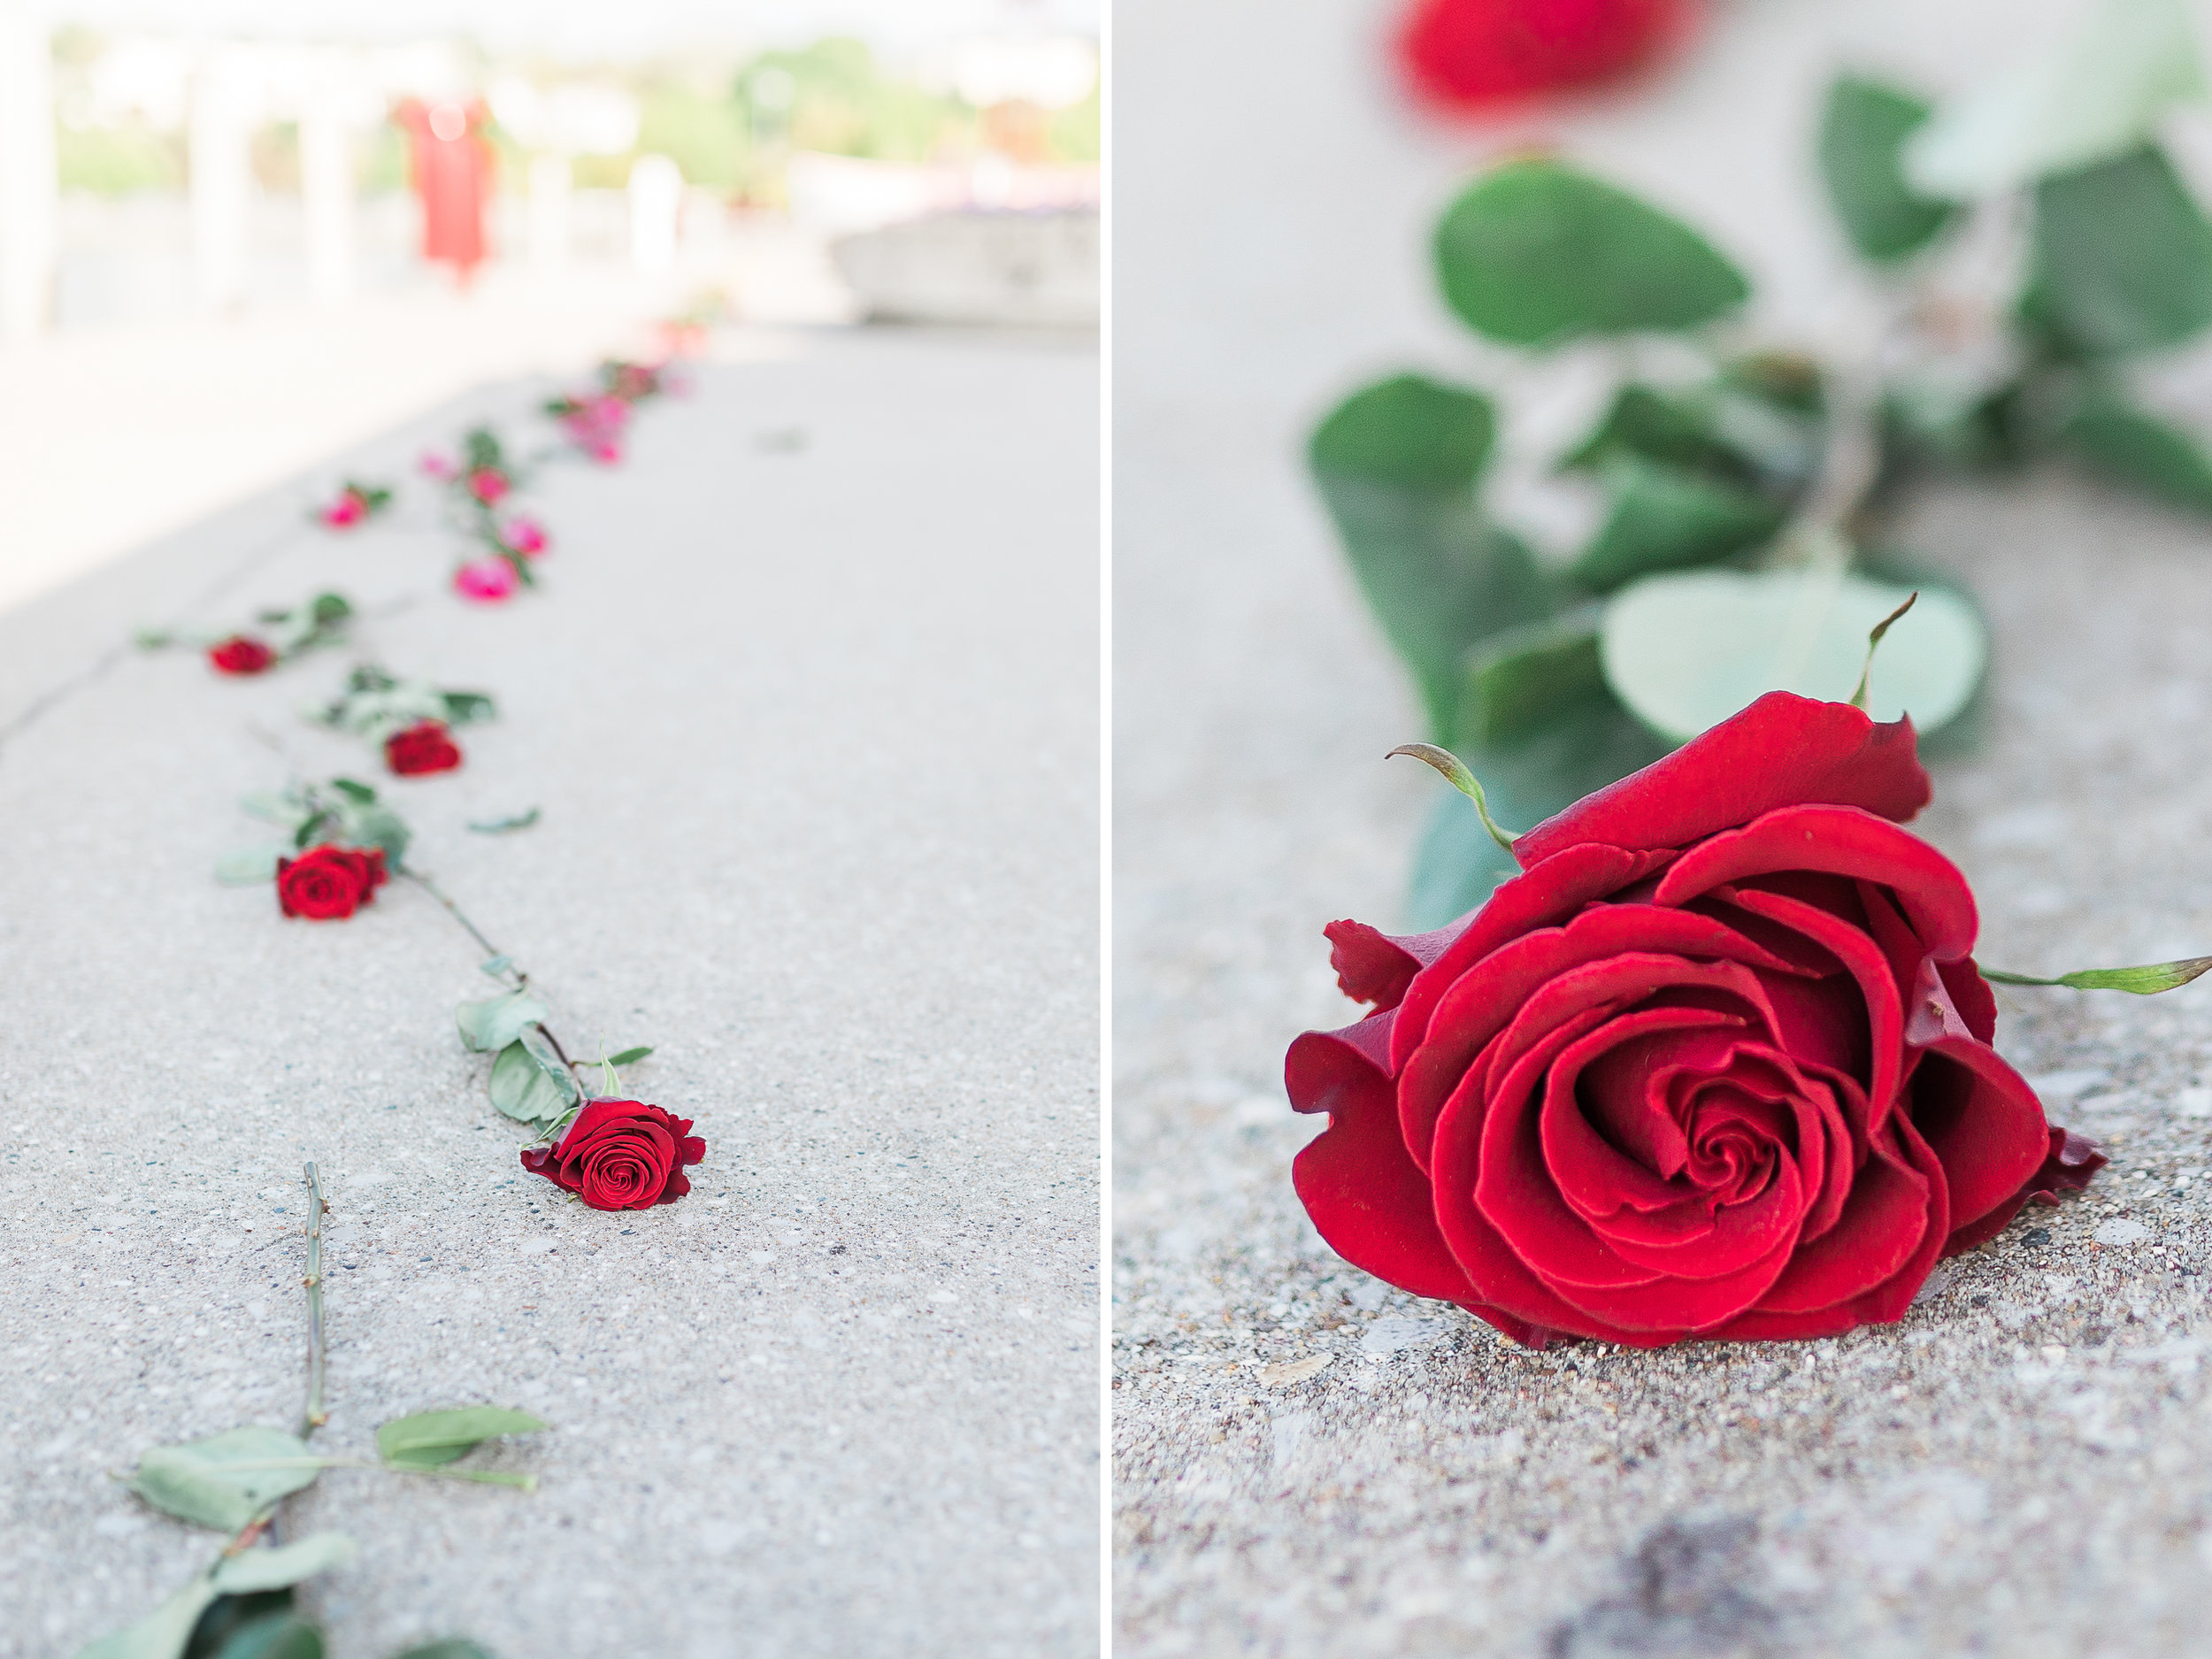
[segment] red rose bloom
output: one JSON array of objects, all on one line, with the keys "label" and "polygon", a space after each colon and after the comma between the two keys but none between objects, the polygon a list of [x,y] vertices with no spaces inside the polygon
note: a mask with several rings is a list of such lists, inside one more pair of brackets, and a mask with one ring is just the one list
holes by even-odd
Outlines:
[{"label": "red rose bloom", "polygon": [[1402,27],[1396,46],[1408,79],[1417,94],[1446,107],[1479,108],[1515,104],[1545,93],[1584,87],[1615,78],[1646,65],[1678,35],[1695,13],[1694,0],[1419,0]]},{"label": "red rose bloom", "polygon": [[207,653],[210,663],[220,673],[240,676],[259,674],[273,666],[276,660],[275,653],[263,642],[245,635],[234,635],[211,647]]},{"label": "red rose bloom", "polygon": [[674,1201],[690,1192],[690,1184],[681,1169],[703,1159],[704,1140],[691,1135],[692,1121],[674,1118],[657,1106],[630,1101],[596,1100],[586,1103],[557,1146],[525,1149],[520,1155],[523,1166],[580,1197],[587,1205],[600,1210],[640,1210]]},{"label": "red rose bloom", "polygon": [[510,480],[497,468],[483,467],[470,472],[466,481],[470,494],[486,505],[494,505],[507,495],[511,488]]},{"label": "red rose bloom", "polygon": [[415,775],[452,770],[462,764],[462,753],[442,722],[425,720],[391,734],[385,742],[386,761],[391,772],[402,775]]},{"label": "red rose bloom", "polygon": [[1695,1335],[1727,1339],[1815,1337],[1901,1317],[1937,1260],[1993,1238],[2029,1199],[2082,1187],[2103,1160],[2086,1141],[2051,1126],[2034,1092],[1991,1047],[1996,1006],[1971,957],[1977,910],[1961,873],[1934,849],[1899,828],[1930,795],[1909,720],[1879,726],[1851,707],[1774,693],[1653,765],[1579,802],[1514,842],[1522,872],[1451,926],[1402,941],[1350,921],[1327,928],[1342,989],[1379,1010],[1348,1030],[1300,1036],[1286,1057],[1287,1092],[1296,1110],[1329,1112],[1330,1126],[1296,1157],[1294,1186],[1323,1238],[1354,1263],[1415,1294],[1455,1301],[1523,1343],[1566,1333],[1647,1348]]},{"label": "red rose bloom", "polygon": [[275,885],[283,915],[317,920],[346,918],[372,900],[375,888],[388,879],[382,849],[350,849],[324,843],[295,858],[280,858]]}]

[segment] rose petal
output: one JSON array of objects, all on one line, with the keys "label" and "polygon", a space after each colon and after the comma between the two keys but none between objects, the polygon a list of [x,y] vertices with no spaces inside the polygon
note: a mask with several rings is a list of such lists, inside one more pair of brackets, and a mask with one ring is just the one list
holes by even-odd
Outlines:
[{"label": "rose petal", "polygon": [[1815,803],[1862,810],[1902,823],[1927,804],[1932,791],[1909,719],[1879,726],[1859,710],[1777,690],[1646,768],[1581,800],[1516,840],[1514,853],[1526,871],[1574,846],[1597,844],[1626,849],[1680,849],[1783,807]]},{"label": "rose petal", "polygon": [[1369,925],[1348,919],[1332,923],[1323,931],[1333,945],[1331,961],[1344,995],[1356,1002],[1372,1003],[1379,1012],[1396,1007],[1418,970],[1435,960],[1465,928],[1463,918],[1438,930],[1417,936],[1397,937],[1386,935]]}]

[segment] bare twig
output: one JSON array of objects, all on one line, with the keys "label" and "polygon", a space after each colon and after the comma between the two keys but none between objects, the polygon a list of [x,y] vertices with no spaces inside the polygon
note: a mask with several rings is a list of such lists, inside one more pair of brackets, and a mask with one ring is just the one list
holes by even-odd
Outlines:
[{"label": "bare twig", "polygon": [[304,1165],[304,1177],[311,1196],[307,1230],[307,1268],[304,1280],[309,1309],[309,1375],[306,1405],[300,1435],[303,1440],[328,1420],[325,1406],[326,1346],[322,1270],[322,1230],[326,1211],[316,1164],[311,1160]]}]

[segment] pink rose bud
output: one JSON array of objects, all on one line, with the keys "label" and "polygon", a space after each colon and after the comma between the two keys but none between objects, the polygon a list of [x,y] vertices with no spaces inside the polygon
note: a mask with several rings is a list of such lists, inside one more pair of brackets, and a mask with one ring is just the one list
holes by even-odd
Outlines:
[{"label": "pink rose bud", "polygon": [[468,474],[467,487],[472,495],[488,506],[495,504],[508,494],[511,487],[507,476],[496,468],[483,466]]},{"label": "pink rose bud", "polygon": [[348,528],[362,521],[367,515],[366,503],[357,492],[348,488],[320,513],[321,521],[327,526],[335,529]]},{"label": "pink rose bud", "polygon": [[536,557],[543,553],[549,545],[549,540],[542,527],[533,517],[520,516],[510,521],[503,528],[503,538],[505,545],[514,551],[526,557]]},{"label": "pink rose bud", "polygon": [[426,475],[442,481],[449,481],[458,476],[460,468],[457,460],[448,452],[434,449],[423,451],[419,463],[420,469]]},{"label": "pink rose bud", "polygon": [[512,565],[503,558],[489,557],[464,563],[455,572],[454,588],[464,597],[478,603],[496,603],[510,598],[519,585],[519,579]]}]

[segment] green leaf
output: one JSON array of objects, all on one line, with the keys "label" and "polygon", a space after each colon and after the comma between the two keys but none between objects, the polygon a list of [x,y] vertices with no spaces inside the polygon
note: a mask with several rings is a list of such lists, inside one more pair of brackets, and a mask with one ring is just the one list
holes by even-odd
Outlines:
[{"label": "green leaf", "polygon": [[655,1050],[648,1045],[626,1048],[608,1057],[607,1064],[618,1067],[634,1064],[651,1055]]},{"label": "green leaf", "polygon": [[526,992],[518,990],[488,999],[462,1002],[456,1008],[457,1025],[465,1046],[477,1052],[497,1052],[518,1041],[525,1026],[543,1018],[548,1009]]},{"label": "green leaf", "polygon": [[1668,395],[1644,385],[1630,384],[1621,387],[1599,425],[1586,440],[1559,463],[1561,470],[1594,471],[1615,460],[1637,457],[1669,463],[1686,470],[1738,475],[1749,482],[1750,472],[1736,451],[1714,439],[1709,410],[1693,399]]},{"label": "green leaf", "polygon": [[321,1468],[302,1440],[283,1431],[262,1427],[242,1427],[196,1441],[150,1450],[142,1457],[130,1487],[150,1503],[180,1518],[229,1532],[242,1528],[265,1503],[312,1484]]},{"label": "green leaf", "polygon": [[2139,995],[2155,995],[2189,984],[2212,968],[2212,956],[2147,965],[2114,969],[2077,971],[2052,979],[2041,979],[1985,967],[1978,970],[1984,978],[1994,982],[2023,986],[2057,987],[2081,989],[2111,989]]},{"label": "green leaf", "polygon": [[1312,437],[1309,459],[1317,473],[1340,474],[1420,490],[1462,492],[1472,489],[1484,469],[1494,441],[1495,418],[1490,400],[1474,391],[1407,373],[1354,393],[1325,419]]},{"label": "green leaf", "polygon": [[2027,457],[2031,442],[2024,383],[2017,377],[1993,380],[1984,375],[1967,379],[1923,374],[1897,382],[1884,392],[1879,411],[1881,435],[1888,459],[1901,464],[1928,463],[1967,471],[1988,471],[2011,467]]},{"label": "green leaf", "polygon": [[249,814],[290,830],[296,830],[299,825],[314,816],[314,810],[291,793],[260,792],[242,797],[241,805]]},{"label": "green leaf", "polygon": [[380,847],[386,852],[388,864],[395,868],[403,864],[405,851],[412,835],[405,823],[389,809],[380,805],[359,809],[350,815],[348,828],[349,838],[357,845]]},{"label": "green leaf", "polygon": [[449,725],[457,726],[477,723],[493,718],[495,714],[495,704],[493,698],[486,694],[465,691],[445,691],[439,694],[444,708],[444,718]]},{"label": "green leaf", "polygon": [[1628,457],[1614,461],[1605,471],[1614,505],[1604,525],[1568,572],[1572,580],[1595,592],[1608,592],[1641,576],[1719,561],[1770,539],[1787,517],[1784,506],[1738,488],[1701,478],[1664,464]]},{"label": "green leaf", "polygon": [[[246,1618],[234,1626],[225,1638],[207,1649],[208,1659],[324,1659],[325,1645],[320,1628],[287,1609],[279,1608]],[[203,1630],[200,1640],[204,1643],[207,1637]]]},{"label": "green leaf", "polygon": [[356,803],[366,805],[374,803],[378,798],[377,792],[373,787],[352,779],[334,776],[330,781],[333,787]]},{"label": "green leaf", "polygon": [[1548,158],[1509,161],[1466,189],[1446,211],[1436,232],[1435,256],[1446,300],[1477,332],[1506,343],[1543,347],[1591,335],[1692,329],[1732,311],[1748,296],[1748,285],[1739,271],[1693,229],[1617,188]]},{"label": "green leaf", "polygon": [[1422,688],[1434,731],[1445,731],[1456,702],[1458,662],[1469,646],[1491,633],[1546,614],[1550,607],[1547,584],[1528,549],[1484,518],[1473,488],[1491,440],[1489,403],[1477,394],[1405,376],[1356,394],[1322,423],[1310,445],[1310,463],[1360,585],[1382,629]]},{"label": "green leaf", "polygon": [[326,1531],[274,1548],[252,1548],[222,1559],[211,1576],[215,1588],[222,1594],[240,1594],[292,1586],[315,1575],[348,1563],[357,1553],[353,1541],[344,1534]]},{"label": "green leaf", "polygon": [[281,849],[261,848],[235,851],[223,856],[216,864],[216,878],[219,883],[228,886],[251,886],[273,880],[276,874],[278,862],[285,855]]},{"label": "green leaf", "polygon": [[489,1652],[472,1641],[462,1639],[449,1639],[408,1649],[401,1654],[394,1655],[394,1659],[494,1659]]},{"label": "green leaf", "polygon": [[496,979],[503,979],[513,966],[513,959],[509,956],[501,953],[480,964],[480,971]]},{"label": "green leaf", "polygon": [[207,1577],[202,1574],[175,1592],[152,1613],[123,1630],[100,1639],[80,1650],[74,1659],[181,1659],[199,1619],[219,1594]]},{"label": "green leaf", "polygon": [[1470,655],[1456,726],[1456,742],[1486,752],[1533,740],[1564,710],[1577,708],[1594,695],[1609,700],[1600,662],[1596,607],[1590,607],[1572,616],[1525,626],[1494,637]]},{"label": "green leaf", "polygon": [[295,850],[304,849],[316,841],[325,827],[334,821],[329,813],[316,812],[299,824],[294,838]]},{"label": "green leaf", "polygon": [[2126,402],[2116,392],[2101,391],[2089,396],[2063,429],[2062,437],[2090,466],[2106,476],[2137,487],[2177,506],[2212,512],[2212,457],[2192,434]]},{"label": "green leaf", "polygon": [[309,618],[317,628],[327,627],[349,618],[353,614],[353,607],[343,595],[336,593],[324,593],[315,596],[309,606]]},{"label": "green leaf", "polygon": [[472,832],[488,834],[501,834],[526,829],[536,824],[541,816],[541,809],[534,806],[519,814],[485,821],[471,821],[467,826]]},{"label": "green leaf", "polygon": [[1916,188],[1930,196],[1955,198],[1993,195],[2122,154],[2153,136],[2172,107],[2203,97],[2207,86],[2185,0],[2104,0],[2085,9],[2078,27],[2052,51],[2010,73],[1984,81],[1915,134],[1906,147],[1903,167]]},{"label": "green leaf", "polygon": [[2212,325],[2212,227],[2165,156],[2154,148],[2145,148],[2110,161],[2042,181],[2037,188],[2030,287],[2023,309],[2075,346],[2092,354],[2129,353],[2177,344]]},{"label": "green leaf", "polygon": [[[1683,741],[1743,709],[1767,691],[1780,689],[1839,701],[1849,696],[1865,662],[1868,632],[1909,596],[1909,591],[1834,572],[1778,570],[1752,574],[1711,572],[1651,578],[1623,591],[1606,608],[1600,635],[1605,679],[1619,699],[1655,733]],[[1986,656],[1985,634],[1974,609],[1954,593],[1924,590],[1914,610],[1894,626],[1873,664],[1869,712],[1886,722],[1909,711],[1918,730],[1933,732],[1967,706],[1980,680]]]},{"label": "green leaf", "polygon": [[1955,210],[1951,204],[1923,195],[1905,179],[1901,158],[1906,140],[1931,118],[1932,107],[1907,93],[1866,78],[1846,74],[1832,84],[1818,143],[1819,164],[1834,208],[1854,248],[1865,258],[1882,264],[1900,259],[1925,247],[1950,221]]},{"label": "green leaf", "polygon": [[517,1410],[483,1405],[412,1415],[384,1423],[377,1431],[378,1455],[388,1463],[415,1469],[441,1466],[451,1463],[484,1440],[495,1437],[543,1430],[548,1425],[537,1417]]},{"label": "green leaf", "polygon": [[511,1119],[541,1125],[554,1122],[566,1110],[575,1096],[562,1087],[559,1079],[548,1072],[518,1041],[502,1049],[495,1061],[488,1083],[488,1096],[496,1110]]}]

